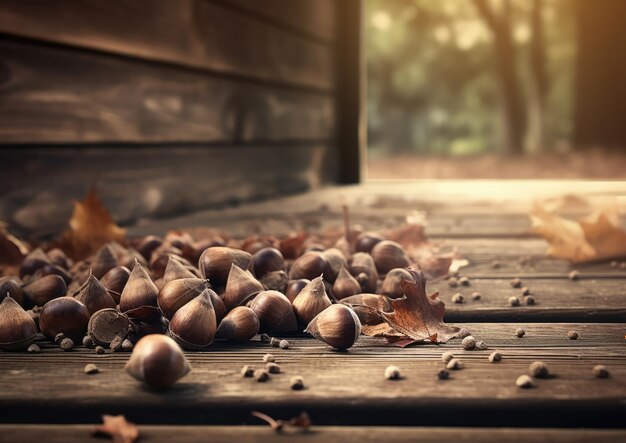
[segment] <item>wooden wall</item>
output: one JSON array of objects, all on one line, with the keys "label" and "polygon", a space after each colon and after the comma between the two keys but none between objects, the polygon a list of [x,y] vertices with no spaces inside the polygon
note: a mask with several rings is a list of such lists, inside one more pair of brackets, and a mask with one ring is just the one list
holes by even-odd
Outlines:
[{"label": "wooden wall", "polygon": [[332,0],[0,0],[0,217],[20,232],[42,236],[60,231],[70,212],[72,199],[80,198],[95,181],[106,203],[121,223],[133,223],[144,217],[163,217],[192,210],[306,190],[337,179],[346,162],[338,153],[338,105],[343,100],[336,84],[342,58],[337,45],[337,4]]}]

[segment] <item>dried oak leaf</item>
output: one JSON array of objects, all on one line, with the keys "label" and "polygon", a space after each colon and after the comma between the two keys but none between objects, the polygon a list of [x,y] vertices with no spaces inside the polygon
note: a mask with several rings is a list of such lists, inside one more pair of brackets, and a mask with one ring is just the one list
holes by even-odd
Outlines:
[{"label": "dried oak leaf", "polygon": [[408,269],[414,276],[415,282],[402,281],[401,286],[405,294],[403,298],[391,300],[393,312],[375,311],[394,331],[379,331],[380,335],[401,338],[407,337],[416,341],[430,341],[434,343],[444,343],[457,336],[459,328],[447,325],[443,321],[445,310],[445,304],[437,298],[439,293],[428,296],[426,292],[426,278],[422,273],[413,269]]},{"label": "dried oak leaf", "polygon": [[25,243],[18,239],[8,232],[5,222],[0,222],[0,263],[12,265],[20,264],[25,256],[29,253],[29,250]]},{"label": "dried oak leaf", "polygon": [[598,261],[614,258],[626,257],[626,231],[619,226],[619,218],[615,210],[608,210],[597,211],[585,218],[578,221],[571,220],[549,212],[542,204],[535,204],[531,217],[533,230],[543,236],[549,243],[548,255],[569,260],[575,263]]},{"label": "dried oak leaf", "polygon": [[110,214],[103,204],[97,193],[96,188],[92,187],[83,200],[75,202],[73,213],[69,221],[69,230],[64,235],[61,241],[63,249],[74,259],[83,259],[93,254],[105,244],[113,241],[120,242],[124,242],[125,230],[119,227],[113,220]]},{"label": "dried oak leaf", "polygon": [[95,434],[107,435],[111,437],[114,443],[134,443],[139,437],[139,429],[134,423],[128,422],[123,415],[111,416],[113,415],[102,415],[103,425],[98,425],[95,430]]}]

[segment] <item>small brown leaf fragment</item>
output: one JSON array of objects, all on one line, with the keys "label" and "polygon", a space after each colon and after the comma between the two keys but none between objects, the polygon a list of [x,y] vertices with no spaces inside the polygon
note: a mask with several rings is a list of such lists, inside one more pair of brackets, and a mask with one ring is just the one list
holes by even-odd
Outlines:
[{"label": "small brown leaf fragment", "polygon": [[110,437],[114,443],[134,443],[139,437],[139,429],[135,424],[127,421],[123,415],[111,416],[113,415],[102,415],[103,424],[96,427],[95,432],[96,435],[105,435]]},{"label": "small brown leaf fragment", "polygon": [[4,222],[0,222],[0,264],[16,265],[21,263],[23,259],[29,252],[27,245],[9,233]]}]

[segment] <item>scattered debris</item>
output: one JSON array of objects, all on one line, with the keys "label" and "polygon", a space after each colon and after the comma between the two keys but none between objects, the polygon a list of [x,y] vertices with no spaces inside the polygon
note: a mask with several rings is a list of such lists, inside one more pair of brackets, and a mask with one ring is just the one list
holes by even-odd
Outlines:
[{"label": "scattered debris", "polygon": [[518,328],[517,330],[516,328],[515,335],[520,338],[521,338],[525,336],[525,330],[520,328]]},{"label": "scattered debris", "polygon": [[607,378],[609,375],[608,369],[603,365],[597,365],[593,367],[592,372],[595,377],[600,378]]},{"label": "scattered debris", "polygon": [[578,271],[577,270],[573,270],[569,272],[568,277],[570,280],[574,281],[579,280],[580,276]]},{"label": "scattered debris", "polygon": [[280,346],[278,347],[285,350],[290,348],[290,342],[284,339],[282,341],[281,339],[278,346]]},{"label": "scattered debris", "polygon": [[114,443],[132,443],[138,440],[139,436],[139,429],[135,424],[127,421],[123,415],[114,416],[110,415],[102,415],[103,424],[96,427],[95,432],[96,435],[105,435],[111,437]]},{"label": "scattered debris", "polygon": [[290,379],[290,388],[293,390],[300,390],[304,389],[304,382],[302,377],[300,376],[295,376]]},{"label": "scattered debris", "polygon": [[443,380],[448,379],[450,374],[449,373],[446,369],[440,369],[437,373],[437,375],[438,379]]},{"label": "scattered debris", "polygon": [[450,352],[447,352],[443,353],[441,358],[444,363],[447,363],[454,358],[453,354]]},{"label": "scattered debris", "polygon": [[453,358],[446,364],[447,369],[455,370],[459,370],[463,368],[464,366],[462,362],[458,359],[457,358]]},{"label": "scattered debris", "polygon": [[530,376],[526,375],[520,375],[516,380],[516,384],[518,387],[526,389],[531,388],[534,386],[534,382],[532,378]]},{"label": "scattered debris", "polygon": [[519,298],[515,296],[511,296],[508,300],[509,305],[515,307],[520,306],[520,302]]},{"label": "scattered debris", "polygon": [[273,362],[275,361],[275,357],[272,354],[268,353],[264,355],[262,359],[265,363],[269,362]]},{"label": "scattered debris", "polygon": [[37,344],[34,343],[30,345],[29,346],[27,349],[27,352],[32,353],[36,353],[40,352],[40,348]]},{"label": "scattered debris", "polygon": [[457,293],[452,296],[451,301],[456,304],[462,304],[464,300],[464,298],[462,294],[461,293]]},{"label": "scattered debris", "polygon": [[279,365],[273,362],[268,362],[266,365],[266,369],[268,373],[273,374],[277,374],[281,372],[281,369]]},{"label": "scattered debris", "polygon": [[60,343],[60,348],[64,351],[69,351],[74,348],[74,343],[72,339],[65,337],[67,338],[63,338]]},{"label": "scattered debris", "polygon": [[465,350],[471,350],[475,348],[476,344],[476,339],[472,336],[466,336],[462,341],[462,345]]},{"label": "scattered debris", "polygon": [[105,353],[105,349],[101,346],[96,346],[95,349],[95,353],[100,355]]},{"label": "scattered debris", "polygon": [[90,364],[92,363],[88,364],[84,367],[84,372],[89,375],[91,375],[99,373],[99,368],[94,364]]},{"label": "scattered debris", "polygon": [[249,378],[254,376],[254,372],[255,372],[254,368],[247,365],[244,365],[240,373],[244,377]]},{"label": "scattered debris", "polygon": [[252,411],[251,415],[260,419],[268,423],[271,427],[271,428],[277,432],[279,432],[283,430],[285,426],[290,426],[304,430],[302,431],[306,431],[311,427],[312,423],[309,416],[307,412],[301,412],[299,416],[294,417],[287,421],[283,420],[276,420],[266,414],[256,411]]},{"label": "scattered debris", "polygon": [[498,362],[502,360],[502,355],[498,352],[494,351],[489,355],[488,360],[493,363],[494,362]]},{"label": "scattered debris", "polygon": [[548,367],[544,362],[540,361],[534,361],[529,367],[529,371],[531,376],[538,378],[547,378],[549,375],[549,371]]},{"label": "scattered debris", "polygon": [[269,373],[264,369],[258,369],[253,372],[254,379],[258,382],[264,382],[268,380],[269,378]]},{"label": "scattered debris", "polygon": [[522,286],[522,282],[519,278],[515,278],[510,281],[510,285],[514,288],[521,288]]},{"label": "scattered debris", "polygon": [[400,370],[398,367],[394,366],[388,366],[385,370],[384,375],[386,379],[393,380],[397,380],[401,378]]},{"label": "scattered debris", "polygon": [[488,346],[485,341],[477,341],[475,347],[475,349],[480,350],[487,350],[488,348]]},{"label": "scattered debris", "polygon": [[576,340],[579,336],[577,331],[571,330],[569,332],[568,330],[567,337],[571,340]]},{"label": "scattered debris", "polygon": [[481,299],[481,294],[478,292],[473,292],[471,295],[472,299],[476,301]]}]

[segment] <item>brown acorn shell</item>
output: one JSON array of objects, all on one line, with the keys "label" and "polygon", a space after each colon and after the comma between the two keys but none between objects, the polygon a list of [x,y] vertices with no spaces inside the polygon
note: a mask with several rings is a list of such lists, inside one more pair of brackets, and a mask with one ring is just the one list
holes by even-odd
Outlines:
[{"label": "brown acorn shell", "polygon": [[233,264],[242,269],[248,269],[252,257],[250,253],[232,248],[227,247],[215,246],[206,249],[200,257],[198,266],[203,277],[208,279],[214,288],[223,288],[227,282],[231,267]]},{"label": "brown acorn shell", "polygon": [[67,291],[67,286],[63,278],[57,275],[52,274],[50,275],[46,275],[30,282],[22,287],[25,299],[25,304],[31,306],[42,306],[51,300],[66,295]]},{"label": "brown acorn shell", "polygon": [[90,316],[88,309],[84,304],[72,297],[67,296],[54,299],[44,305],[40,313],[39,321],[40,331],[50,339],[53,340],[57,334],[62,333],[76,342],[82,339],[85,334]]},{"label": "brown acorn shell", "polygon": [[169,337],[159,334],[152,334],[144,337],[139,340],[134,347],[130,358],[126,364],[125,368],[128,373],[136,379],[143,382],[154,389],[165,389],[170,387],[191,370],[190,366],[185,356],[177,343]]},{"label": "brown acorn shell", "polygon": [[361,324],[357,315],[350,307],[342,304],[336,304],[327,308],[314,318],[308,325],[305,331],[320,340],[339,350],[345,350],[353,346],[358,339],[361,333]]},{"label": "brown acorn shell", "polygon": [[306,285],[294,300],[292,305],[299,323],[302,325],[308,325],[312,319],[332,304],[330,299],[327,294],[322,276],[319,276],[311,281],[307,286]]},{"label": "brown acorn shell", "polygon": [[13,351],[27,348],[34,340],[37,333],[37,327],[31,316],[10,296],[5,294],[0,305],[0,349],[7,351]]},{"label": "brown acorn shell", "polygon": [[401,245],[395,241],[383,240],[375,245],[372,249],[371,254],[379,274],[384,275],[394,268],[403,268],[408,267],[410,263],[409,259]]},{"label": "brown acorn shell", "polygon": [[394,268],[389,271],[385,277],[380,292],[392,299],[401,298],[404,296],[404,291],[402,288],[402,281],[406,281],[415,283],[415,280],[411,273],[405,268]]},{"label": "brown acorn shell", "polygon": [[136,261],[130,276],[121,294],[119,306],[121,312],[126,313],[129,317],[137,319],[149,319],[158,316],[157,303],[158,290],[145,269],[141,264]]},{"label": "brown acorn shell", "polygon": [[260,322],[260,326],[259,331],[263,333],[280,332],[289,332],[297,330],[297,320],[291,303],[287,297],[278,291],[269,290],[260,292],[250,303],[250,307],[256,314]]},{"label": "brown acorn shell", "polygon": [[342,267],[332,287],[332,292],[335,298],[338,300],[363,292],[361,286],[357,280],[351,275],[345,267]]},{"label": "brown acorn shell", "polygon": [[158,304],[159,308],[165,317],[169,319],[172,318],[176,311],[199,295],[206,289],[210,287],[208,280],[194,277],[173,280],[163,286],[158,295]]},{"label": "brown acorn shell", "polygon": [[366,275],[367,279],[362,289],[364,292],[373,293],[377,291],[377,288],[379,276],[374,260],[368,253],[358,252],[352,256],[349,269],[352,276],[357,276],[362,273]]},{"label": "brown acorn shell", "polygon": [[289,278],[293,280],[302,278],[311,280],[321,275],[325,272],[327,272],[328,263],[320,251],[309,251],[300,256],[292,265],[289,272]]},{"label": "brown acorn shell", "polygon": [[244,306],[238,306],[228,313],[219,324],[217,331],[217,337],[224,338],[232,341],[241,342],[247,342],[258,333],[260,324],[259,319],[253,310]]},{"label": "brown acorn shell", "polygon": [[244,271],[236,265],[232,263],[224,294],[221,296],[227,309],[232,309],[237,306],[244,304],[258,293],[264,290],[263,285],[257,280],[254,277],[250,271]]},{"label": "brown acorn shell", "polygon": [[340,303],[348,305],[352,308],[359,318],[362,325],[376,325],[382,323],[383,321],[380,317],[373,312],[372,309],[385,312],[392,312],[393,308],[390,300],[387,296],[383,295],[367,293],[361,293],[342,299]]},{"label": "brown acorn shell", "polygon": [[92,314],[99,310],[107,308],[116,308],[116,303],[108,291],[92,273],[90,273],[87,279],[78,291],[72,295],[75,298],[86,306],[90,314]]},{"label": "brown acorn shell", "polygon": [[168,335],[174,339],[179,345],[185,349],[192,350],[197,350],[206,348],[213,342],[217,328],[217,321],[215,311],[211,297],[210,289],[205,289],[202,293],[176,311],[169,324]]}]

